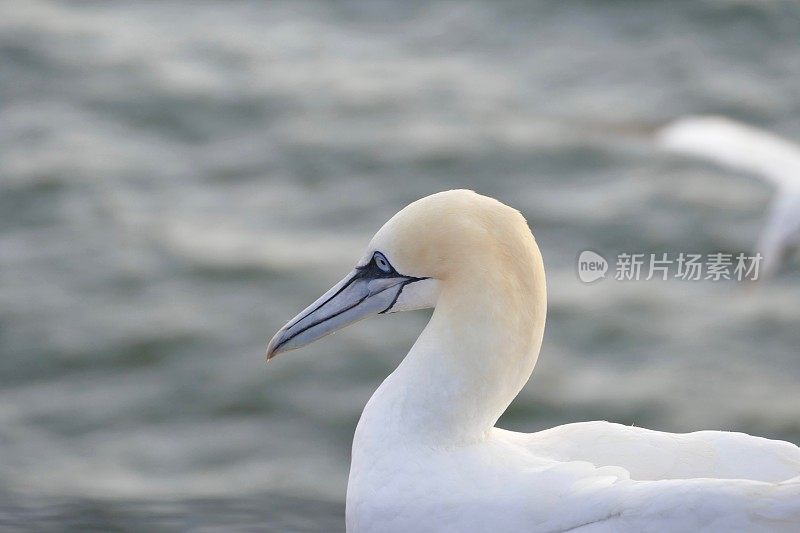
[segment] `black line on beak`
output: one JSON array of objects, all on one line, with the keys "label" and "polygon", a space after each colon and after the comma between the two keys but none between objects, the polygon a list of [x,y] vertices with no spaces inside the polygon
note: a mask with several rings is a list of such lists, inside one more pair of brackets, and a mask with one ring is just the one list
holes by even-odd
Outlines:
[{"label": "black line on beak", "polygon": [[399,290],[390,304],[387,308],[377,314],[384,314],[390,311],[394,306],[398,300],[404,289],[409,284],[425,280],[430,278],[427,277],[409,277],[409,279],[403,282]]},{"label": "black line on beak", "polygon": [[[357,274],[353,275],[343,286],[327,299],[311,310],[293,321],[284,328],[286,331],[295,325],[317,311],[336,297],[342,292],[349,287],[352,283],[361,278],[358,271]],[[285,342],[285,341],[276,346],[276,348]]]},{"label": "black line on beak", "polygon": [[[396,303],[399,297],[406,285],[430,278],[424,277],[416,277],[406,276],[399,274],[394,271],[388,274],[379,270],[377,276],[373,269],[369,268],[370,264],[356,268],[356,274],[351,277],[345,284],[330,297],[310,311],[284,328],[287,331],[311,315],[319,310],[331,301],[357,280],[367,280],[385,278],[405,278],[400,283],[400,288],[390,304],[387,308],[376,314],[383,314],[389,311]],[[395,284],[372,294],[367,294],[351,305],[344,308],[332,315],[319,320],[305,326],[283,340],[272,349],[276,351],[281,347],[299,335],[308,330],[332,319],[362,304],[366,299],[393,288],[398,284]]]},{"label": "black line on beak", "polygon": [[[276,350],[286,343],[293,339],[297,336],[310,329],[334,318],[356,307],[362,303],[372,295],[368,294],[349,306],[340,310],[336,313],[330,316],[312,323],[295,332],[289,337],[280,342],[275,348]],[[315,311],[321,308],[326,303],[332,299],[329,299],[314,310]],[[304,318],[310,315],[312,313],[308,313]],[[300,322],[299,321],[295,321],[294,325]],[[340,290],[336,292],[339,294]],[[358,276],[354,276],[354,279]]]}]

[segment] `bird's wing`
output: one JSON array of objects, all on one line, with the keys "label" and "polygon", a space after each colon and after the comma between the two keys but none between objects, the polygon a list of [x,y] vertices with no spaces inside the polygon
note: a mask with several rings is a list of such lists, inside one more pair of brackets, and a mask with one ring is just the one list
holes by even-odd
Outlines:
[{"label": "bird's wing", "polygon": [[787,188],[780,191],[778,195],[773,199],[767,219],[761,231],[757,245],[755,249],[763,255],[763,261],[762,270],[760,276],[768,276],[776,270],[789,248],[796,246],[800,240],[800,188]]},{"label": "bird's wing", "polygon": [[605,422],[586,422],[561,426],[534,434],[499,431],[498,438],[525,448],[534,456],[553,460],[546,486],[559,494],[540,531],[606,532],[737,531],[800,531],[800,448],[790,443],[755,437],[740,433],[706,431],[684,434],[665,433]]},{"label": "bird's wing", "polygon": [[621,532],[672,532],[676,531],[729,532],[796,532],[800,530],[800,477],[796,480],[777,484],[739,480],[697,479],[637,482],[623,481],[592,494],[576,494],[576,504],[581,504],[585,510],[589,504],[590,512],[571,524],[552,523],[555,531],[569,531],[577,533]]},{"label": "bird's wing", "polygon": [[722,117],[712,116],[691,116],[679,119],[658,131],[657,136],[657,143],[666,149],[706,159],[728,167],[764,178],[781,188],[788,187],[800,187],[800,146],[769,132]]},{"label": "bird's wing", "polygon": [[620,467],[628,471],[631,479],[639,481],[702,478],[741,479],[776,483],[800,476],[800,448],[787,442],[756,437],[741,433],[717,431],[704,431],[682,434],[661,432],[606,422],[596,421],[563,425],[533,434],[503,432],[503,438],[525,447],[535,456],[552,458],[557,461],[584,461],[599,467]]},{"label": "bird's wing", "polygon": [[709,116],[691,116],[677,120],[657,132],[657,143],[666,149],[710,160],[722,165],[766,179],[778,187],[778,193],[772,203],[769,216],[761,232],[756,250],[762,254],[763,262],[760,277],[767,277],[777,269],[788,248],[800,242],[800,146],[773,134],[723,117]]}]

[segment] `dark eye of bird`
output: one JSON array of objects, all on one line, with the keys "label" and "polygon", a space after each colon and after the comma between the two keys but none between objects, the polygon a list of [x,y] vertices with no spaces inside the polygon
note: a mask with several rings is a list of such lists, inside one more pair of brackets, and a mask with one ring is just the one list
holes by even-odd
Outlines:
[{"label": "dark eye of bird", "polygon": [[375,263],[381,271],[387,273],[391,272],[392,268],[390,264],[386,258],[380,253],[376,252],[373,257]]}]

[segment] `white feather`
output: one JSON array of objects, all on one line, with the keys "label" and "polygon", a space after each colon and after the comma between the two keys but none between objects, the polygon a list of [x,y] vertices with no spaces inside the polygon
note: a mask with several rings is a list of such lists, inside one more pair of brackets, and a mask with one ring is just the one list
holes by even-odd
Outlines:
[{"label": "white feather", "polygon": [[663,148],[712,161],[716,163],[766,180],[777,187],[777,191],[755,249],[765,257],[762,274],[769,275],[776,270],[788,250],[800,241],[800,146],[773,134],[723,117],[711,116],[698,116],[679,119],[658,132],[657,141]]}]

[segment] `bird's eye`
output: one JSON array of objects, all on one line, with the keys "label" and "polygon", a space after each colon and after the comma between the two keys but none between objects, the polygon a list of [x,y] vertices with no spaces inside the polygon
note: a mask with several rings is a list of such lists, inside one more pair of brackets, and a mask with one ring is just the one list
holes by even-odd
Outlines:
[{"label": "bird's eye", "polygon": [[380,253],[376,252],[373,257],[375,263],[381,271],[387,273],[391,272],[392,268],[387,259]]}]

